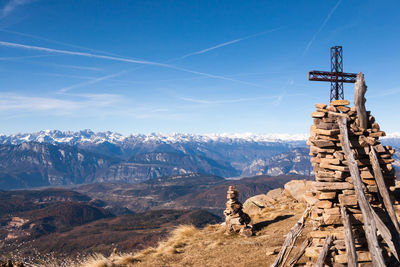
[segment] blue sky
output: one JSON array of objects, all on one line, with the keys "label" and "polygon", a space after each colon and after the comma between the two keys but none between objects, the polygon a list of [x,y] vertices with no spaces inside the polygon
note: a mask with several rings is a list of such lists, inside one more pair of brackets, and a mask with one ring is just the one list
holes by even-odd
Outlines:
[{"label": "blue sky", "polygon": [[[124,134],[160,132],[203,133],[307,133],[312,122],[310,115],[316,102],[329,102],[329,83],[307,81],[308,70],[330,70],[329,51],[331,46],[342,45],[344,53],[344,71],[349,72],[364,72],[368,87],[366,108],[371,110],[383,129],[389,133],[400,132],[400,117],[396,112],[400,97],[398,78],[400,63],[399,1],[355,1],[351,0],[301,1],[209,1],[205,0],[197,1],[76,1],[2,0],[0,4],[0,133],[32,132],[44,129],[77,130],[89,128],[95,131],[116,131]],[[345,99],[353,100],[353,87],[345,84]]]}]

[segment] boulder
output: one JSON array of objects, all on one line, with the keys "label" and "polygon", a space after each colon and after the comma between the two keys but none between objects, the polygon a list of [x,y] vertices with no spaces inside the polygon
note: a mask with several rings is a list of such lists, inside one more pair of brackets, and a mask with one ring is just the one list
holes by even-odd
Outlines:
[{"label": "boulder", "polygon": [[286,193],[295,199],[300,202],[305,202],[304,196],[306,192],[310,190],[312,187],[311,181],[303,180],[293,180],[285,184],[284,188]]},{"label": "boulder", "polygon": [[282,188],[279,188],[271,190],[266,194],[267,197],[272,199],[275,200],[276,200],[281,197],[282,193],[283,193],[283,189]]},{"label": "boulder", "polygon": [[267,207],[274,207],[271,203],[275,201],[274,199],[264,194],[262,194],[251,197],[244,202],[243,207],[244,212],[248,213],[249,214],[256,214],[260,212],[263,209]]}]

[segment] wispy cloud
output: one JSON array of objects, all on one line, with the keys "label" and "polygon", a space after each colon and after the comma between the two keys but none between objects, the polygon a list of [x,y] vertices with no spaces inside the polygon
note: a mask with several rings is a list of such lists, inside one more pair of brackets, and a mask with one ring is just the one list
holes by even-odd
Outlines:
[{"label": "wispy cloud", "polygon": [[202,72],[191,70],[188,69],[166,64],[150,61],[140,60],[128,58],[103,55],[96,54],[83,52],[64,50],[35,46],[16,43],[0,41],[0,46],[1,46],[38,51],[67,55],[87,57],[92,58],[96,58],[115,61],[131,63],[145,65],[157,66],[177,70],[182,71],[188,73],[199,75],[211,78],[220,79],[258,87],[264,87],[257,84],[247,82],[218,75],[210,74]]},{"label": "wispy cloud", "polygon": [[13,57],[0,57],[0,60],[3,61],[9,61],[20,60],[32,58],[36,58],[47,57],[50,55],[35,55],[31,56],[27,56]]},{"label": "wispy cloud", "polygon": [[389,96],[396,95],[400,95],[400,88],[392,88],[394,89],[385,90],[377,94],[369,96],[368,98],[384,97]]},{"label": "wispy cloud", "polygon": [[190,73],[211,78],[230,81],[247,85],[258,87],[265,88],[264,86],[257,84],[244,81],[231,78],[223,76],[215,75],[197,71],[195,71],[183,68],[178,67],[174,67],[174,69],[179,70]]},{"label": "wispy cloud", "polygon": [[259,96],[261,97],[245,98],[228,99],[214,100],[210,100],[194,98],[186,97],[178,97],[178,99],[188,102],[190,102],[200,104],[210,105],[227,104],[244,102],[248,102],[261,100],[272,99],[276,99],[276,100],[280,98],[280,96]]},{"label": "wispy cloud", "polygon": [[323,22],[320,26],[316,33],[315,33],[311,39],[308,43],[304,51],[303,50],[303,55],[307,52],[315,40],[317,36],[322,30],[326,25],[330,19],[333,14],[336,10],[343,0],[339,0],[327,16]]},{"label": "wispy cloud", "polygon": [[2,93],[0,101],[0,111],[18,111],[22,112],[41,111],[48,111],[52,110],[56,111],[69,110],[75,109],[79,107],[79,103],[78,102],[61,99],[45,97],[37,97],[27,96],[16,94],[6,94]]},{"label": "wispy cloud", "polygon": [[24,61],[30,63],[31,63],[48,66],[64,68],[75,69],[81,70],[98,71],[102,71],[103,69],[96,67],[85,66],[79,65],[72,65],[60,64],[46,63],[34,61]]},{"label": "wispy cloud", "polygon": [[265,31],[255,34],[240,38],[225,42],[215,45],[211,47],[207,48],[187,54],[171,60],[172,61],[182,60],[182,59],[196,55],[203,54],[210,51],[227,46],[233,44],[252,38],[259,36],[276,31],[280,29],[281,28],[276,28],[278,29],[274,29],[266,31]]},{"label": "wispy cloud", "polygon": [[70,90],[93,84],[109,79],[116,77],[128,72],[129,71],[122,71],[117,73],[116,73],[93,79],[80,83],[70,86],[62,88],[58,90],[60,93],[64,93]]},{"label": "wispy cloud", "polygon": [[3,18],[7,16],[13,12],[13,11],[19,7],[30,3],[34,1],[35,0],[10,0],[4,5],[0,12],[0,18]]},{"label": "wispy cloud", "polygon": [[105,59],[115,61],[131,63],[149,65],[161,66],[166,67],[171,67],[167,65],[160,63],[142,60],[130,59],[131,58],[116,57],[104,55],[95,54],[83,52],[64,50],[49,48],[29,45],[14,43],[10,42],[0,41],[0,46],[4,46],[9,47],[24,49],[39,51],[50,53],[64,54],[65,55],[80,56],[94,58]]},{"label": "wispy cloud", "polygon": [[0,93],[0,111],[14,111],[25,112],[50,111],[58,113],[69,113],[84,109],[88,107],[94,108],[99,107],[113,106],[117,103],[123,100],[123,96],[112,94],[80,94],[72,95],[71,99],[52,97],[46,97],[30,96],[12,93]]},{"label": "wispy cloud", "polygon": [[0,32],[3,32],[12,34],[20,36],[27,37],[34,39],[43,41],[60,45],[73,48],[85,50],[98,53],[115,56],[119,56],[116,54],[100,50],[98,50],[77,45],[59,41],[31,34],[14,31],[6,29],[0,29]]},{"label": "wispy cloud", "polygon": [[130,119],[134,118],[141,119],[157,118],[166,119],[176,119],[182,116],[169,110],[169,109],[144,103],[138,103],[133,99],[127,99],[125,96],[116,94],[73,94],[71,93],[65,94],[61,97],[57,96],[30,96],[23,94],[19,94],[8,92],[0,93],[0,114],[7,114],[7,118],[24,117],[31,115],[36,116],[53,116],[63,118],[69,117],[72,118],[79,117],[94,118],[96,119],[109,117],[114,118],[126,117]]}]

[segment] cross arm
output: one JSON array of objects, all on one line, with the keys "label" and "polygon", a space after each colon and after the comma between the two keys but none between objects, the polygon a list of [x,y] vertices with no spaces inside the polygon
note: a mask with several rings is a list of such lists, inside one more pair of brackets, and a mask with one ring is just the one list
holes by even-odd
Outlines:
[{"label": "cross arm", "polygon": [[346,83],[355,83],[356,81],[357,74],[351,73],[335,73],[324,71],[315,71],[315,70],[309,72],[309,80],[312,81],[325,81],[327,82],[336,81]]}]

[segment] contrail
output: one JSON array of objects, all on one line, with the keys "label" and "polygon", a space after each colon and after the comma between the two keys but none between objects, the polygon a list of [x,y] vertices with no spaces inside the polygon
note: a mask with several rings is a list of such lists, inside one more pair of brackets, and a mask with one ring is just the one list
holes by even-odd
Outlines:
[{"label": "contrail", "polygon": [[131,59],[127,58],[118,57],[102,55],[95,54],[83,52],[80,52],[64,50],[55,49],[43,47],[34,46],[22,44],[0,41],[0,46],[4,46],[9,47],[26,49],[39,51],[51,53],[55,53],[69,55],[81,56],[94,58],[105,59],[116,61],[132,63],[148,65],[153,65],[157,66],[170,67],[170,66],[165,64],[148,61]]},{"label": "contrail", "polygon": [[14,57],[0,57],[0,60],[8,61],[13,60],[25,59],[30,58],[34,58],[47,57],[50,55],[36,55],[32,56],[28,56]]},{"label": "contrail", "polygon": [[178,97],[178,99],[188,102],[190,102],[200,104],[229,104],[234,103],[247,102],[260,100],[271,99],[276,99],[280,97],[281,96],[259,96],[261,97],[245,98],[232,99],[214,100],[209,100],[199,99],[187,97]]},{"label": "contrail", "polygon": [[307,45],[303,53],[303,56],[306,53],[311,46],[314,41],[319,33],[320,33],[330,19],[331,17],[338,7],[343,0],[339,0],[337,3],[330,12],[323,22],[318,30],[313,36],[312,38]]},{"label": "contrail", "polygon": [[59,90],[60,93],[65,93],[70,90],[73,89],[88,85],[97,83],[98,82],[109,79],[114,77],[119,76],[129,71],[126,70],[121,72],[120,72],[113,74],[112,74],[94,79],[84,82],[60,89]]},{"label": "contrail", "polygon": [[100,53],[113,56],[120,56],[115,54],[100,50],[97,50],[85,47],[72,44],[54,40],[30,34],[14,31],[4,29],[0,29],[1,32],[9,33],[17,35],[31,38],[44,41],[47,42],[61,45],[74,48],[81,49],[93,52]]},{"label": "contrail", "polygon": [[183,68],[175,67],[173,65],[173,69],[174,69],[190,73],[208,77],[218,79],[230,81],[248,85],[265,88],[265,87],[260,85],[243,81],[230,78],[223,76],[221,76],[210,74],[197,71],[195,71]]},{"label": "contrail", "polygon": [[239,42],[245,40],[262,35],[279,30],[281,28],[278,28],[274,29],[262,32],[244,37],[229,41],[204,49],[194,52],[190,53],[174,59],[170,60],[171,61],[175,61],[183,59],[191,56],[196,55],[202,54],[213,50]]},{"label": "contrail", "polygon": [[[275,31],[281,29],[279,28],[270,30],[251,35],[241,38],[226,42],[216,45],[215,46],[198,51],[176,58],[171,59],[166,62],[171,62],[180,60],[191,56],[205,53],[209,51],[229,45],[235,43],[251,38]],[[195,71],[190,70],[177,67],[174,66],[170,66],[171,68],[182,71],[211,78],[225,80],[239,83],[258,87],[262,87],[262,86],[252,83],[242,81],[226,77]],[[75,86],[68,87],[67,86],[68,90],[74,88],[83,86],[83,85],[95,83],[101,81],[118,76],[123,73],[115,74],[106,76],[93,80],[93,82],[83,83],[78,84]]]},{"label": "contrail", "polygon": [[90,53],[65,50],[54,49],[43,47],[29,45],[14,43],[10,42],[0,41],[0,46],[32,50],[59,54],[79,56],[103,59],[115,61],[131,63],[156,66],[168,68],[199,75],[217,79],[226,80],[244,84],[260,87],[262,86],[242,81],[221,76],[217,75],[210,74],[178,67],[171,65],[155,62],[149,61],[139,60],[127,58],[110,56],[94,54]]}]

